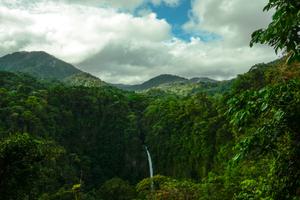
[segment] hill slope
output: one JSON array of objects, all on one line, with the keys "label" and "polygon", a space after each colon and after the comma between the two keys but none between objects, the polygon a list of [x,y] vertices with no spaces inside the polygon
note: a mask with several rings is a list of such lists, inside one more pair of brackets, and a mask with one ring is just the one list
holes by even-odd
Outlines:
[{"label": "hill slope", "polygon": [[16,72],[20,72],[28,74],[41,79],[52,80],[52,79],[61,81],[69,85],[75,86],[96,87],[100,87],[108,84],[94,76],[90,74],[84,72],[78,69],[72,65],[53,56],[45,52],[40,51],[30,52],[24,52],[17,52],[10,54],[4,56],[0,58],[0,71]]},{"label": "hill slope", "polygon": [[146,90],[157,87],[162,84],[172,83],[179,82],[185,82],[189,80],[187,79],[179,76],[168,74],[164,74],[157,76],[141,84],[133,85],[115,84],[113,85],[116,87],[120,89],[132,91],[139,91]]},{"label": "hill slope", "polygon": [[96,77],[91,75],[91,74],[83,72],[79,73],[78,73],[65,78],[63,81],[65,83],[69,85],[76,86],[94,87],[101,87],[105,85],[107,85],[107,83],[106,83],[100,79]]},{"label": "hill slope", "polygon": [[157,76],[141,84],[133,85],[118,84],[114,84],[115,87],[125,90],[134,91],[142,91],[160,87],[163,86],[163,87],[167,85],[169,86],[176,85],[183,85],[193,83],[214,83],[218,82],[218,81],[204,77],[198,78],[198,77],[190,79],[174,75],[168,74],[163,74],[158,76]]},{"label": "hill slope", "polygon": [[206,77],[196,77],[189,79],[174,75],[166,74],[162,74],[147,81],[141,84],[135,85],[114,84],[114,86],[120,89],[127,90],[131,91],[146,92],[153,89],[157,91],[157,89],[164,92],[169,93],[185,96],[196,93],[203,92],[210,93],[212,94],[221,92],[226,91],[230,88],[231,81],[224,81],[220,82]]},{"label": "hill slope", "polygon": [[156,87],[162,84],[171,83],[179,82],[183,82],[187,81],[187,79],[179,76],[167,74],[162,74],[147,81],[142,84],[137,88],[143,89],[148,89],[154,87]]},{"label": "hill slope", "polygon": [[76,68],[72,65],[61,60],[56,58],[48,53],[39,51],[33,52],[17,52],[10,54],[4,56],[0,58],[0,70],[3,71],[16,72],[20,72],[27,73],[41,79],[54,79],[61,80],[67,77],[82,72]]}]

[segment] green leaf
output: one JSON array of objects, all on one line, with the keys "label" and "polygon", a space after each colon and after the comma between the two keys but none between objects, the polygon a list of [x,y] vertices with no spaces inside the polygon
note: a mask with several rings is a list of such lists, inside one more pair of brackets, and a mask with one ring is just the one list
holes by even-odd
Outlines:
[{"label": "green leaf", "polygon": [[263,112],[267,109],[269,105],[268,104],[264,102],[261,107],[261,111],[263,111]]}]

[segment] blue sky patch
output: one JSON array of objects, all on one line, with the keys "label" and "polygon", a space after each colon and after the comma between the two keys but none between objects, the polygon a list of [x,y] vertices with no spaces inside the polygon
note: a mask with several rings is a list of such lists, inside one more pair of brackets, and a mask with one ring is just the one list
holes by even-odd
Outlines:
[{"label": "blue sky patch", "polygon": [[182,28],[182,25],[189,21],[189,12],[190,14],[192,8],[191,5],[191,0],[182,0],[178,6],[169,6],[165,4],[164,3],[158,6],[151,4],[149,6],[152,11],[156,13],[158,18],[161,19],[165,19],[168,23],[172,25],[172,31],[173,35],[181,39],[186,40],[190,40],[191,36],[190,34],[185,32]]},{"label": "blue sky patch", "polygon": [[149,9],[153,12],[156,13],[158,19],[163,19],[167,21],[172,27],[172,34],[176,37],[185,41],[190,41],[192,37],[197,37],[201,38],[202,41],[208,42],[214,40],[221,39],[218,35],[201,31],[197,32],[188,32],[184,30],[183,30],[182,26],[190,20],[190,18],[192,7],[192,0],[181,0],[178,6],[172,6],[165,4],[167,3],[162,3],[159,5],[155,5],[151,3],[150,2],[140,7],[135,11],[137,12],[143,9]]},{"label": "blue sky patch", "polygon": [[164,3],[161,3],[163,4],[157,6],[149,3],[148,5],[151,10],[156,13],[158,18],[160,19],[164,19],[169,23],[175,26],[176,25],[180,26],[187,22],[189,19],[189,13],[191,10],[192,9],[191,4],[191,0],[182,0],[179,4],[178,6],[170,6]]}]

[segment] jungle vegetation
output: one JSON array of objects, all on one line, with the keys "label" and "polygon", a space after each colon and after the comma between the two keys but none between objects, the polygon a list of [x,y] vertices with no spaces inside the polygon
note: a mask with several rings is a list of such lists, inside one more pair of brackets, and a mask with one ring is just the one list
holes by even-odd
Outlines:
[{"label": "jungle vegetation", "polygon": [[[273,21],[267,29],[260,30],[254,33],[252,43],[268,43],[277,50],[286,50],[283,58],[268,64],[261,63],[254,66],[247,73],[240,75],[222,92],[207,90],[181,95],[156,88],[143,93],[121,90],[107,84],[95,84],[89,87],[79,84],[67,84],[62,82],[41,80],[22,73],[0,72],[0,200],[138,200],[147,199],[166,200],[247,200],[251,199],[276,200],[300,200],[300,64],[297,60],[299,56],[299,1],[277,0],[270,0],[265,9],[276,8]],[[147,157],[144,144],[152,154],[155,176],[149,179]]]}]

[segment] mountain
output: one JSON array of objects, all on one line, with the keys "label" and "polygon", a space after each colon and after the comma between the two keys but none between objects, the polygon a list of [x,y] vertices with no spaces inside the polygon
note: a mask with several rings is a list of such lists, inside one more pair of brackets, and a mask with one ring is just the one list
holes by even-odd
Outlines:
[{"label": "mountain", "polygon": [[22,51],[24,52],[17,52],[10,54],[4,56],[0,58],[0,71],[16,72],[20,72],[25,73],[37,78],[49,80],[58,80],[63,82],[69,85],[75,86],[96,87],[100,87],[107,84],[103,81],[96,77],[82,71],[78,69],[72,65],[53,56],[45,52],[41,51],[28,52]]},{"label": "mountain", "polygon": [[65,83],[69,85],[76,86],[93,87],[101,87],[107,85],[107,83],[106,83],[100,79],[96,77],[91,75],[91,74],[83,72],[79,73],[78,73],[65,78],[63,81]]},{"label": "mountain", "polygon": [[159,86],[159,85],[169,83],[181,82],[185,82],[189,79],[187,79],[179,76],[167,74],[164,74],[157,76],[147,81],[140,85],[140,88],[143,89],[147,89]]},{"label": "mountain", "polygon": [[205,77],[193,77],[195,78],[191,78],[189,81],[189,82],[194,83],[201,83],[199,82],[204,83],[215,83],[219,81],[216,81],[216,80]]},{"label": "mountain", "polygon": [[157,76],[141,84],[135,85],[134,85],[114,84],[115,87],[125,90],[134,91],[139,91],[146,90],[157,87],[162,84],[178,82],[185,82],[189,80],[187,79],[179,76],[167,74],[163,74],[158,76]]},{"label": "mountain", "polygon": [[184,82],[178,82],[166,84],[158,85],[160,86],[151,89],[155,90],[159,90],[169,94],[173,94],[181,96],[187,96],[199,93],[205,93],[210,95],[221,94],[226,92],[230,90],[232,84],[232,80],[229,80],[225,81],[205,82],[190,82],[192,81]]},{"label": "mountain", "polygon": [[162,74],[147,81],[141,84],[136,85],[114,84],[115,87],[125,90],[133,91],[146,92],[152,89],[158,89],[168,93],[172,93],[185,96],[193,93],[202,92],[207,92],[211,93],[220,92],[227,90],[227,89],[230,84],[229,82],[222,82],[218,81],[205,77],[197,77],[190,79],[184,78],[179,76],[167,74]]},{"label": "mountain", "polygon": [[118,84],[114,84],[112,85],[120,89],[132,91],[138,91],[149,90],[149,89],[165,87],[165,86],[172,87],[172,85],[183,85],[195,83],[216,83],[219,81],[205,77],[195,77],[191,79],[189,79],[182,77],[174,75],[168,74],[164,74],[157,76],[141,84],[134,85]]},{"label": "mountain", "polygon": [[[70,85],[74,86],[97,87],[101,87],[108,84],[93,75],[83,72],[72,65],[49,54],[41,51],[28,52],[22,51],[24,52],[17,52],[4,56],[0,58],[0,71],[19,72],[26,73],[40,79],[53,80],[58,80]],[[120,89],[131,91],[147,91],[151,89],[159,89],[166,92],[179,94],[182,95],[186,95],[197,92],[206,90],[210,90],[217,87],[216,91],[219,91],[219,82],[215,80],[205,77],[196,77],[191,79],[169,74],[162,74],[151,79],[141,84],[134,85],[112,84],[114,86]]]},{"label": "mountain", "polygon": [[61,60],[45,52],[40,51],[28,52],[22,51],[24,52],[17,52],[10,54],[4,56],[0,58],[0,70],[2,71],[17,72],[21,72],[26,73],[38,78],[45,79],[53,79],[62,80],[67,77],[82,72],[82,71],[76,68],[72,65]]}]

